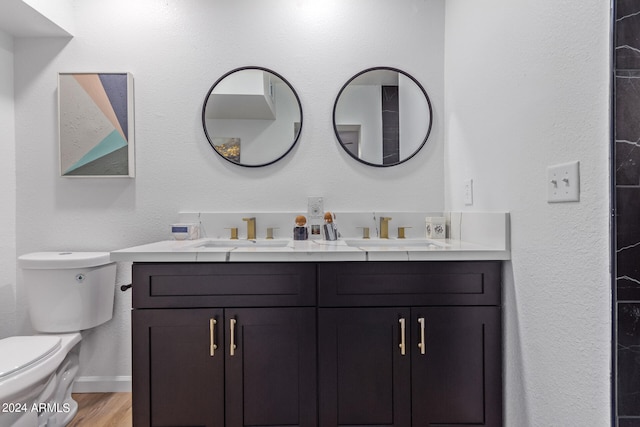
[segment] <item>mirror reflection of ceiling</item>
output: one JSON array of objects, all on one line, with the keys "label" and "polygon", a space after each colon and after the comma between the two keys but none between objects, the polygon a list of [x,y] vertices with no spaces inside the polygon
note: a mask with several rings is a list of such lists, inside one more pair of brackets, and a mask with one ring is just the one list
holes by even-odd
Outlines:
[{"label": "mirror reflection of ceiling", "polygon": [[389,67],[375,67],[361,72],[352,77],[339,92],[334,107],[334,130],[340,144],[350,156],[365,164],[384,167],[397,165],[411,159],[425,144],[431,131],[432,121],[432,107],[427,93],[417,80],[403,71]]},{"label": "mirror reflection of ceiling", "polygon": [[214,151],[228,161],[241,166],[256,167],[269,165],[279,160],[289,153],[298,140],[302,124],[302,111],[299,99],[293,88],[283,77],[272,71],[261,67],[243,67],[229,72],[216,81],[207,94],[202,113],[203,127],[207,138]]}]

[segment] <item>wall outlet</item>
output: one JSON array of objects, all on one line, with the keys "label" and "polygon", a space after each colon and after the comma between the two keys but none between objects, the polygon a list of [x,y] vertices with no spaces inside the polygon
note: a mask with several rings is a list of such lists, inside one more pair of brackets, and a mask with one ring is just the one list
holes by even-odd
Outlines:
[{"label": "wall outlet", "polygon": [[308,210],[307,215],[308,213],[309,218],[316,218],[323,217],[324,212],[323,205],[323,197],[308,197]]},{"label": "wall outlet", "polygon": [[464,204],[467,205],[473,205],[473,181],[472,179],[468,179],[464,181]]},{"label": "wall outlet", "polygon": [[548,195],[548,203],[569,202],[574,202],[579,201],[580,197],[579,184],[580,179],[579,174],[579,161],[573,161],[548,167],[547,181]]}]

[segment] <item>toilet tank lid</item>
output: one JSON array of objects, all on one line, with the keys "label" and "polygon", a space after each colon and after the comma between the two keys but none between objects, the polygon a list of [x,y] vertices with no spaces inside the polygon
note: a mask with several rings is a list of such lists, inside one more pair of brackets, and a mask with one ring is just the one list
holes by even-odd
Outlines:
[{"label": "toilet tank lid", "polygon": [[39,361],[58,349],[61,345],[61,339],[57,336],[15,336],[0,340],[0,381],[3,381],[6,377]]},{"label": "toilet tank lid", "polygon": [[21,269],[64,269],[92,267],[105,265],[111,263],[109,252],[79,252],[63,251],[61,252],[41,252],[25,254],[18,257],[18,264]]}]

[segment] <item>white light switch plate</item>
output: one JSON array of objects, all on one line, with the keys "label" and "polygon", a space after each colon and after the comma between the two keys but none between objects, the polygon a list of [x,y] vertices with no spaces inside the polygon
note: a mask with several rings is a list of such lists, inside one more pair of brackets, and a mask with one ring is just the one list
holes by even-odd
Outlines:
[{"label": "white light switch plate", "polygon": [[307,213],[310,218],[322,217],[324,213],[323,206],[323,197],[308,197],[308,211]]},{"label": "white light switch plate", "polygon": [[472,179],[468,179],[464,181],[464,201],[465,205],[473,205],[473,181]]},{"label": "white light switch plate", "polygon": [[573,161],[548,167],[547,177],[548,199],[548,203],[567,202],[574,202],[580,200],[580,190],[579,161]]}]

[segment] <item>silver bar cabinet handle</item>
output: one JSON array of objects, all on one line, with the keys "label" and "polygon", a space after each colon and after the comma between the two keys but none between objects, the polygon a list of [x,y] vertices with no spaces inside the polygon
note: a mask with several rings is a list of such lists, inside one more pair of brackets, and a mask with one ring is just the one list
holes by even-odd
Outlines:
[{"label": "silver bar cabinet handle", "polygon": [[420,343],[419,341],[418,346],[420,349],[420,353],[425,356],[426,352],[425,331],[425,317],[420,317],[422,318],[418,318],[418,322],[420,325]]},{"label": "silver bar cabinet handle", "polygon": [[404,317],[399,319],[400,329],[400,342],[399,346],[400,350],[400,353],[403,357],[406,353],[406,342],[405,325],[405,321]]},{"label": "silver bar cabinet handle", "polygon": [[209,322],[210,342],[210,355],[212,358],[215,354],[215,350],[217,349],[217,345],[215,343],[215,327],[217,322],[215,318],[211,318]]},{"label": "silver bar cabinet handle", "polygon": [[236,319],[231,317],[230,322],[230,348],[229,350],[230,356],[234,356],[236,347],[235,340],[235,333]]}]

